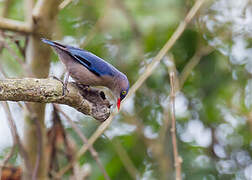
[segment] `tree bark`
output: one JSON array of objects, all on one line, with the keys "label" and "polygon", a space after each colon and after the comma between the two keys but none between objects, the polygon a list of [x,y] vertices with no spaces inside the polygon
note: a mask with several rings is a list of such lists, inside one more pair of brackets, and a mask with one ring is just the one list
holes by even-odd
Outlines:
[{"label": "tree bark", "polygon": [[53,79],[45,79],[27,78],[22,79],[8,79],[0,80],[0,101],[25,101],[29,102],[50,103],[54,103],[65,104],[70,106],[83,113],[83,114],[91,116],[100,121],[105,121],[109,117],[110,113],[110,103],[106,98],[103,92],[97,89],[86,86],[81,85],[74,83],[68,83],[67,89],[69,89],[64,96],[62,95],[63,91],[63,87],[61,82],[57,80]]},{"label": "tree bark", "polygon": [[[30,76],[40,78],[46,78],[48,75],[50,64],[50,57],[51,51],[48,46],[43,44],[39,38],[44,37],[50,38],[53,30],[53,23],[58,12],[58,7],[61,1],[59,0],[38,0],[35,5],[33,9],[31,14],[26,14],[26,18],[32,29],[32,33],[28,37],[28,44],[26,50],[26,62],[29,67],[31,72]],[[46,131],[44,120],[45,105],[40,103],[30,103],[29,106],[30,107],[29,112],[25,114],[24,142],[25,149],[28,153],[33,168],[32,172],[38,164],[38,174],[33,178],[42,179],[48,179],[48,157],[46,157],[46,151],[45,146],[47,142]],[[32,179],[29,175],[29,171],[32,169],[24,169],[23,179],[27,180]],[[38,137],[37,133],[39,127],[41,133]],[[40,123],[38,128],[36,124],[37,120]],[[41,158],[38,157],[38,153],[40,153]],[[30,0],[30,3],[33,3],[33,0]]]}]

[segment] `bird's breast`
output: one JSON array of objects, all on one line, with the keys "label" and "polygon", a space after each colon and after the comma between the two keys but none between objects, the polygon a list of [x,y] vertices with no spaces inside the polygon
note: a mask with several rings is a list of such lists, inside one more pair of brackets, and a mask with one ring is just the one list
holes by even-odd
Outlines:
[{"label": "bird's breast", "polygon": [[95,74],[89,70],[84,66],[72,58],[70,55],[59,49],[55,48],[55,49],[59,55],[59,56],[61,60],[65,66],[71,77],[77,82],[85,85],[98,86],[105,86],[111,89],[112,85],[113,83],[114,85],[114,80],[112,76],[108,75],[105,75],[99,76]]},{"label": "bird's breast", "polygon": [[95,86],[99,86],[103,85],[102,77],[96,75],[83,66],[81,65],[77,62],[74,62],[67,66],[66,67],[70,75],[76,82],[81,83],[87,85]]}]

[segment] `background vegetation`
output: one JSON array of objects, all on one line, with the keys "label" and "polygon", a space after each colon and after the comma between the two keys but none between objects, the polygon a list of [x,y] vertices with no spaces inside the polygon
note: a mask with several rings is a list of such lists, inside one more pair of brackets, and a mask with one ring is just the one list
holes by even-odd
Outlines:
[{"label": "background vegetation", "polygon": [[[216,0],[206,2],[152,74],[131,98],[125,102],[120,113],[115,117],[112,123],[102,136],[95,142],[94,147],[102,164],[110,178],[123,180],[134,179],[174,179],[175,175],[173,145],[171,137],[170,94],[171,88],[169,74],[170,69],[176,72],[176,97],[175,104],[177,139],[177,146],[181,162],[182,179],[202,180],[225,179],[252,179],[252,110],[252,81],[251,77],[252,69],[252,5],[250,0]],[[109,0],[85,1],[75,0],[60,10],[53,27],[52,39],[71,45],[83,48],[96,54],[115,66],[127,75],[131,85],[134,84],[166,42],[171,37],[178,26],[192,7],[195,2],[186,0]],[[90,137],[101,123],[68,107],[62,106],[63,110],[76,122],[86,137]],[[92,155],[88,152],[78,160],[80,171],[90,179],[105,179],[104,174]],[[23,77],[24,71],[7,48],[3,48],[1,52],[1,67],[8,77]],[[24,20],[23,0],[10,0],[8,18],[19,20]],[[4,134],[0,133],[1,159],[5,158],[11,148],[10,138],[5,138],[8,129],[4,123],[6,117],[1,115],[1,122]],[[60,116],[63,122],[67,136],[74,142],[75,149],[80,149],[83,143],[63,116]],[[15,36],[24,47],[26,41],[24,36],[10,32],[6,32],[8,37],[0,40],[6,42],[22,59],[22,54],[9,36]],[[60,77],[64,68],[56,55],[52,53],[50,74]],[[19,134],[22,138],[23,120],[19,117],[23,110],[12,102],[10,107],[18,127]],[[52,105],[48,104],[46,110],[46,127],[52,127]],[[20,165],[22,161],[16,149],[9,163],[13,165]],[[59,169],[69,163],[65,159],[59,157]],[[64,178],[68,179],[70,173],[65,173]],[[4,7],[4,2],[1,2],[0,7]],[[1,114],[4,114],[3,108]]]}]

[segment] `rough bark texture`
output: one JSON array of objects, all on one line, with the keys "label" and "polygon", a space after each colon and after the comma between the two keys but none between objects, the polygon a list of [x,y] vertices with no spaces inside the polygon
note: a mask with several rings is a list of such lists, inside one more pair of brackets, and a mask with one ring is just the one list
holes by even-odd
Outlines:
[{"label": "rough bark texture", "polygon": [[[28,44],[26,50],[26,61],[32,73],[30,76],[38,78],[46,78],[48,75],[50,64],[50,56],[51,52],[50,48],[41,42],[40,38],[45,37],[50,38],[53,30],[54,21],[56,16],[58,12],[58,7],[61,1],[62,0],[39,0],[35,2],[35,7],[27,12],[26,17],[26,21],[30,23],[30,27],[32,27],[32,33],[28,37]],[[30,112],[25,114],[24,142],[24,144],[29,156],[32,165],[35,167],[38,162],[38,153],[41,152],[41,160],[39,160],[39,165],[37,179],[48,179],[48,170],[49,166],[48,161],[48,157],[46,157],[46,151],[45,146],[47,142],[46,131],[44,120],[45,107],[44,104],[38,103],[30,103]],[[39,121],[41,132],[41,137],[38,137],[37,130],[34,119]],[[27,174],[31,169],[25,169],[24,172],[23,179],[27,180],[32,178]],[[29,0],[30,5],[34,1]],[[41,144],[41,151],[39,148]]]},{"label": "rough bark texture", "polygon": [[85,114],[91,116],[100,121],[105,121],[109,117],[110,113],[110,103],[106,98],[103,92],[97,89],[85,86],[80,85],[75,83],[69,83],[67,88],[68,90],[64,96],[62,95],[63,89],[62,83],[60,81],[53,79],[45,79],[27,78],[22,79],[10,79],[0,80],[0,101],[25,101],[29,102],[50,103],[55,103],[64,104],[68,105]]}]

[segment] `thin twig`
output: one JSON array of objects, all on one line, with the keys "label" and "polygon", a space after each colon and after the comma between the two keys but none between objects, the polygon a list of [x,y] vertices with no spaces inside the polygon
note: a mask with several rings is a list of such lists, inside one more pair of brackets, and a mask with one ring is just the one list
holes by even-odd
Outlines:
[{"label": "thin twig", "polygon": [[19,64],[25,69],[23,70],[26,70],[24,60],[19,57],[18,56],[16,52],[12,49],[6,41],[5,42],[6,37],[3,32],[2,35],[4,37],[3,41],[1,41],[6,49],[8,50],[11,55],[12,56],[16,59]]},{"label": "thin twig", "polygon": [[209,46],[200,46],[200,48],[189,61],[184,68],[181,73],[179,77],[179,88],[181,89],[183,86],[188,77],[192,71],[192,70],[200,61],[202,57],[210,53],[215,49]]},{"label": "thin twig", "polygon": [[[25,57],[25,47],[22,47],[20,43],[20,40],[23,36],[17,34],[13,35],[15,34],[8,34],[4,32],[1,32],[1,34],[4,38],[5,39],[7,38],[11,40],[11,42],[15,44],[17,47],[22,56]],[[23,59],[22,61],[24,61]],[[25,38],[26,40],[26,37]]]},{"label": "thin twig", "polygon": [[[198,0],[194,5],[185,18],[180,24],[172,36],[166,43],[164,46],[155,57],[152,62],[148,65],[144,72],[138,79],[131,88],[128,94],[122,104],[123,107],[124,102],[134,94],[144,82],[152,73],[166,53],[167,53],[175,43],[176,41],[181,35],[184,31],[189,22],[190,22],[195,15],[197,13],[201,6],[206,0]],[[59,176],[63,174],[71,168],[73,163],[81,157],[87,151],[88,147],[92,145],[103,133],[108,127],[111,123],[113,119],[118,113],[119,112],[115,112],[110,115],[110,116],[106,121],[101,124],[89,139],[87,144],[82,146],[82,147],[77,154],[76,157],[73,158],[73,162],[62,168],[63,169],[59,172]]]},{"label": "thin twig", "polygon": [[18,60],[17,61],[23,69],[25,73],[26,71],[27,73],[31,71],[30,70],[25,64],[24,61],[20,58],[18,56],[14,50],[5,42],[3,42],[4,47],[8,50],[11,56],[15,58],[14,59]]},{"label": "thin twig", "polygon": [[65,0],[59,5],[59,9],[62,10],[63,9],[73,1],[71,0]]},{"label": "thin twig", "polygon": [[152,73],[159,64],[162,59],[164,56],[171,48],[175,43],[180,36],[181,36],[189,22],[190,22],[195,15],[197,13],[201,6],[206,0],[198,0],[194,5],[185,18],[180,24],[171,37],[166,43],[156,56],[154,58],[150,64],[147,67],[144,72],[138,79],[131,88],[127,96],[127,98],[131,97],[139,88],[143,83]]},{"label": "thin twig", "polygon": [[26,167],[31,170],[32,169],[30,163],[30,161],[29,161],[27,153],[24,148],[19,137],[15,123],[11,114],[9,106],[7,102],[2,102],[2,105],[6,113],[8,122],[10,127],[11,132],[13,140],[13,143],[18,145],[18,147],[20,151],[20,155],[23,157]]},{"label": "thin twig", "polygon": [[[174,88],[175,93],[179,91],[179,86],[178,88],[179,82],[177,75],[177,71],[175,62],[174,58],[170,53],[168,57],[168,59],[169,63],[167,63],[167,67],[169,75],[170,73],[174,73],[174,80],[175,84],[174,82],[175,88],[174,86],[175,90]],[[163,124],[160,130],[160,134],[159,139],[160,139],[160,143],[164,143],[168,128],[169,124],[169,109],[167,106],[164,111],[164,117]],[[169,107],[169,102],[168,105]]]},{"label": "thin twig", "polygon": [[[31,73],[31,72],[27,65],[25,64],[24,59],[20,58],[17,53],[12,49],[14,48],[11,48],[6,40],[8,36],[6,36],[4,32],[1,32],[1,34],[3,37],[1,40],[1,42],[3,45],[8,51],[13,58],[14,56],[14,58],[19,64],[23,69],[23,72],[28,73],[28,74]],[[10,37],[11,41],[12,40],[14,39]],[[23,53],[22,49],[20,52]],[[18,46],[17,42],[16,45]]]},{"label": "thin twig", "polygon": [[3,30],[8,30],[12,31],[17,32],[28,34],[32,32],[32,27],[29,26],[29,24],[24,22],[10,19],[6,18],[0,17],[0,29]]},{"label": "thin twig", "polygon": [[20,41],[21,40],[14,40],[14,42],[16,45],[19,51],[24,58],[25,58],[25,48],[21,46]]},{"label": "thin twig", "polygon": [[8,77],[8,76],[2,66],[2,64],[0,64],[0,71],[2,75],[4,78]]},{"label": "thin twig", "polygon": [[170,100],[171,118],[172,121],[171,126],[172,141],[173,147],[173,151],[175,163],[176,175],[176,180],[181,180],[181,158],[179,156],[177,148],[176,131],[176,127],[175,110],[175,89],[174,76],[174,72],[171,72],[170,75],[170,83],[171,87]]},{"label": "thin twig", "polygon": [[36,0],[24,0],[23,4],[24,6],[24,10],[25,22],[27,22],[27,23],[31,28],[32,26],[32,22],[33,24],[32,19],[32,13],[35,1]]},{"label": "thin twig", "polygon": [[138,179],[136,178],[140,175],[139,173],[129,156],[118,139],[114,138],[114,139],[111,143],[116,151],[120,159],[124,165],[124,167],[125,167],[129,174],[132,178],[133,179]]},{"label": "thin twig", "polygon": [[[84,144],[87,144],[88,142],[88,140],[85,136],[81,131],[78,126],[74,123],[68,115],[63,111],[62,110],[57,104],[54,104],[54,107],[65,117],[68,122],[72,127],[74,130],[78,135],[80,137]],[[97,152],[92,145],[91,147],[90,145],[89,150],[90,152],[93,157],[97,163],[104,176],[104,177],[106,180],[110,180],[110,179],[107,172],[106,171],[103,165],[102,164],[101,160],[100,160]]]},{"label": "thin twig", "polygon": [[42,155],[42,144],[43,146],[42,132],[40,124],[38,119],[36,117],[32,120],[34,120],[36,126],[37,140],[38,140],[37,147],[37,155],[34,169],[33,170],[32,176],[32,180],[36,180],[37,178],[39,167]]}]

